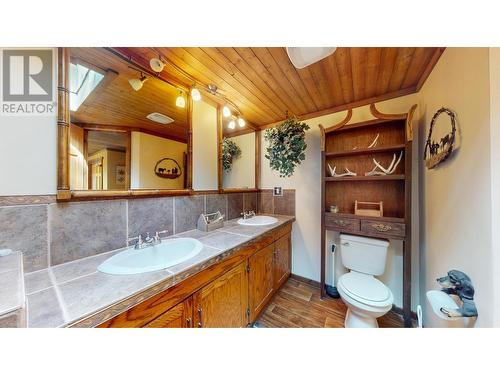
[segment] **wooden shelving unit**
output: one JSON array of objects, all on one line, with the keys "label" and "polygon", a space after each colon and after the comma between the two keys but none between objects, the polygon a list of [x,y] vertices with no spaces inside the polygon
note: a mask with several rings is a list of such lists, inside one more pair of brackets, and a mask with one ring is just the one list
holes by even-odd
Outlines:
[{"label": "wooden shelving unit", "polygon": [[405,175],[398,174],[398,175],[375,176],[357,176],[335,177],[325,177],[325,182],[348,181],[379,181],[386,180],[384,181],[393,180],[403,180],[405,179]]},{"label": "wooden shelving unit", "polygon": [[[320,125],[322,140],[322,182],[321,261],[321,295],[325,296],[325,231],[330,230],[371,237],[403,240],[403,311],[405,326],[411,327],[411,204],[412,118],[416,105],[412,107],[408,113],[400,114],[383,114],[372,104],[369,108],[376,119],[352,124],[348,124],[353,112],[348,110],[346,119],[333,126],[326,128]],[[384,201],[384,217],[359,216],[354,214],[354,200],[374,202]],[[402,151],[403,157],[393,174],[380,176],[365,176],[374,166],[373,157],[384,166],[389,165],[395,153],[398,157]],[[357,173],[357,176],[330,177],[328,164],[336,167],[339,174],[345,168]],[[328,212],[331,205],[339,207],[339,213]],[[368,147],[378,135],[377,143],[373,148]]]}]

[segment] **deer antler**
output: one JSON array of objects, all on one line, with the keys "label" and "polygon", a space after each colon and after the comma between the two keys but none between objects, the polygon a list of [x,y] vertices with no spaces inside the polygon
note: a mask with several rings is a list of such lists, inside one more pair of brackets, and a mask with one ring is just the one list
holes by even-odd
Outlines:
[{"label": "deer antler", "polygon": [[336,171],[336,166],[332,167],[328,162],[328,166],[330,173],[330,175],[333,177],[338,177],[353,176],[357,176],[357,174],[356,173],[351,171],[347,168],[345,168],[345,173],[341,174],[337,174]]},{"label": "deer antler", "polygon": [[[396,162],[396,154],[393,155],[393,158],[388,168],[384,168],[377,160],[373,158],[373,163],[374,161],[375,166],[370,172],[366,172],[364,176],[384,175],[388,175],[394,173],[398,165],[402,159],[403,153],[401,150],[399,157]],[[377,170],[378,167],[381,170]]]}]

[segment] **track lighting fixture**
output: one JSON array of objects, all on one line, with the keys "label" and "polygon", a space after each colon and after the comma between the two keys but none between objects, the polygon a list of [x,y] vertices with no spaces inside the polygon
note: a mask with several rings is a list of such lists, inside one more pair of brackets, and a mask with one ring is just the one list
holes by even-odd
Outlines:
[{"label": "track lighting fixture", "polygon": [[140,91],[138,90],[142,89],[144,82],[148,79],[141,71],[141,75],[140,79],[135,78],[131,79],[128,81],[131,86],[135,91]]},{"label": "track lighting fixture", "polygon": [[150,61],[150,66],[153,71],[159,73],[164,69],[165,65],[165,63],[159,58],[152,58]]},{"label": "track lighting fixture", "polygon": [[200,92],[197,88],[193,86],[193,88],[191,90],[191,96],[193,100],[194,101],[199,101],[201,100],[201,96]]},{"label": "track lighting fixture", "polygon": [[239,127],[244,127],[246,123],[244,119],[241,117],[238,118],[238,123]]},{"label": "track lighting fixture", "polygon": [[231,120],[228,125],[228,128],[231,129],[235,129],[235,125],[236,125],[234,120]]},{"label": "track lighting fixture", "polygon": [[185,108],[186,103],[183,94],[181,90],[179,93],[179,95],[176,100],[176,106],[180,108]]},{"label": "track lighting fixture", "polygon": [[226,117],[230,117],[231,115],[231,111],[228,106],[224,106],[223,109],[223,116]]}]

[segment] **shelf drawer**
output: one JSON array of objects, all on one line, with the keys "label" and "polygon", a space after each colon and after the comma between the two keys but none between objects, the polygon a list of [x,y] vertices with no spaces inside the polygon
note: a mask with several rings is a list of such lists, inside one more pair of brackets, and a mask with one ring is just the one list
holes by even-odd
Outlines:
[{"label": "shelf drawer", "polygon": [[381,235],[385,235],[397,237],[405,237],[405,223],[399,223],[389,222],[374,220],[361,220],[361,231],[369,235],[371,234],[379,236]]},{"label": "shelf drawer", "polygon": [[340,217],[327,214],[325,214],[325,222],[326,226],[339,231],[359,231],[360,227],[360,220]]}]

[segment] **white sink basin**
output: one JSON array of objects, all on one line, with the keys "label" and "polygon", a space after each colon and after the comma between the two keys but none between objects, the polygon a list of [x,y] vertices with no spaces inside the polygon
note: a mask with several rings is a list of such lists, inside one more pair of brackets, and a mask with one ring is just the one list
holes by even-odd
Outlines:
[{"label": "white sink basin", "polygon": [[160,244],[140,249],[129,248],[117,254],[103,262],[98,268],[98,270],[105,273],[118,275],[131,274],[136,274],[155,271],[167,268],[187,260],[197,255],[202,250],[203,246],[201,242],[192,238],[176,238],[172,239],[163,240]]},{"label": "white sink basin", "polygon": [[260,215],[248,219],[244,219],[242,218],[238,220],[238,224],[242,225],[257,226],[269,225],[277,223],[278,221],[276,218],[268,216]]}]

